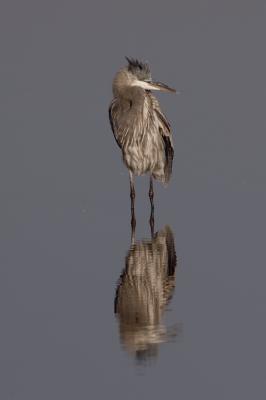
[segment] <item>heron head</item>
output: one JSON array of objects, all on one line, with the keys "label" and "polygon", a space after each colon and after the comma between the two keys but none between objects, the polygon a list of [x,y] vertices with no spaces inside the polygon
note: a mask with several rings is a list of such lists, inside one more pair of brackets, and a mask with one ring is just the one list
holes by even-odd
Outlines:
[{"label": "heron head", "polygon": [[142,88],[145,90],[156,90],[168,92],[176,92],[176,90],[160,82],[153,82],[151,76],[150,66],[146,63],[142,63],[136,59],[125,57],[128,62],[127,70],[129,74],[130,78],[130,86],[137,86]]}]

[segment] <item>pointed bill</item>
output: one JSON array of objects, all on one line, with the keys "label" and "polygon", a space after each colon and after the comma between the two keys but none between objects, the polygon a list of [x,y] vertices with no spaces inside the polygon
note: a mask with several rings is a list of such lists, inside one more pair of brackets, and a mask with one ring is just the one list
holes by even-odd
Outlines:
[{"label": "pointed bill", "polygon": [[161,91],[168,92],[176,93],[176,90],[161,82],[157,82],[147,81],[137,80],[134,84],[134,86],[138,86],[141,87],[146,90],[157,90]]}]

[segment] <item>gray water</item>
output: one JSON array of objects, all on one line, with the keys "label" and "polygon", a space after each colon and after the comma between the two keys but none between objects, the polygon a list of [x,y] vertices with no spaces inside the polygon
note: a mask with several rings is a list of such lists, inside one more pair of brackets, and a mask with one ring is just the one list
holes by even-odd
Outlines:
[{"label": "gray water", "polygon": [[[1,215],[0,288],[0,398],[4,400],[81,399],[160,399],[165,397],[209,400],[264,399],[266,395],[265,364],[266,311],[265,212],[266,183],[265,88],[265,5],[259,1],[211,1],[145,2],[61,1],[2,1],[0,14],[1,82],[0,211]],[[136,245],[131,246],[129,190],[128,176],[110,129],[107,110],[111,96],[111,84],[114,73],[125,63],[124,55],[149,60],[154,78],[182,91],[181,95],[162,94],[158,96],[163,108],[173,127],[175,154],[173,175],[168,188],[155,184],[155,230],[161,241],[159,248],[150,236],[148,182],[145,176],[136,180]],[[115,313],[115,299],[128,260],[137,266],[145,253],[150,261],[140,263],[139,274],[159,267],[157,279],[149,271],[144,285],[138,283],[139,293],[162,282],[158,291],[151,289],[154,302],[162,298],[160,312],[152,323],[146,316],[139,328],[140,313],[124,279],[121,291],[131,302],[125,304],[126,313]],[[169,261],[165,236],[160,236],[167,225],[171,231],[172,272],[159,275]],[[123,330],[123,323],[131,311],[133,316],[129,330]],[[155,307],[151,307],[150,316],[154,315]]]}]

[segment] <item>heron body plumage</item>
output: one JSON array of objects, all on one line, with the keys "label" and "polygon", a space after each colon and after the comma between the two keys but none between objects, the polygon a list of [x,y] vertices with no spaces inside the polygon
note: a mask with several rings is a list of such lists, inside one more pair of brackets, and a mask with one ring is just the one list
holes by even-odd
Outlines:
[{"label": "heron body plumage", "polygon": [[114,97],[109,108],[109,116],[111,125],[115,139],[122,151],[123,160],[130,172],[130,176],[148,173],[154,178],[164,183],[168,182],[170,178],[172,170],[172,164],[174,153],[172,137],[170,125],[161,109],[158,101],[151,91],[152,90],[175,91],[166,85],[158,82],[152,82],[149,66],[136,60],[127,59],[129,63],[127,67],[120,70],[116,75],[113,82],[113,93]]},{"label": "heron body plumage", "polygon": [[[150,93],[146,92],[143,89],[135,88],[131,90],[132,98],[127,101],[116,98],[112,101],[110,112],[115,137],[118,144],[121,147],[123,155],[123,160],[128,169],[135,175],[141,175],[145,173],[151,173],[154,178],[164,182],[168,182],[171,172],[170,166],[173,156],[173,146],[170,134],[170,127],[163,115],[160,119],[161,111],[154,97]],[[134,100],[135,91],[139,91],[138,102]],[[169,137],[169,143],[165,143],[164,136]]]}]

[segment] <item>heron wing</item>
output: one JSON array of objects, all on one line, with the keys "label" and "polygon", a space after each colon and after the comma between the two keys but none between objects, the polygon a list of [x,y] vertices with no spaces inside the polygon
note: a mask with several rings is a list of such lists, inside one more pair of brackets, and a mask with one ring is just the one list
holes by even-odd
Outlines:
[{"label": "heron wing", "polygon": [[161,109],[158,101],[156,97],[151,94],[150,93],[150,97],[152,102],[152,107],[155,112],[158,119],[159,124],[159,128],[162,130],[163,134],[167,136],[171,136],[171,128],[170,124]]},{"label": "heron wing", "polygon": [[119,133],[119,131],[117,123],[117,103],[116,99],[113,99],[109,107],[109,119],[110,123],[115,139],[117,143],[120,148],[122,147],[121,143],[121,139]]},{"label": "heron wing", "polygon": [[168,121],[161,109],[158,101],[155,96],[154,97],[151,93],[150,96],[152,103],[153,110],[154,110],[157,117],[158,123],[159,133],[161,134],[164,144],[166,161],[164,170],[165,174],[165,180],[166,184],[169,180],[172,172],[172,165],[174,156],[174,152],[172,136],[170,123]]},{"label": "heron wing", "polygon": [[132,121],[132,117],[129,117],[129,111],[131,108],[131,102],[129,101],[123,102],[122,105],[118,98],[114,98],[111,103],[109,109],[109,117],[112,130],[116,141],[119,147],[122,148],[128,135],[132,133],[132,126],[134,125]]}]

